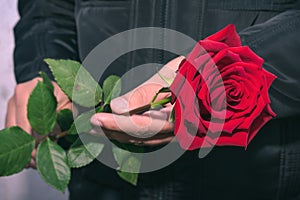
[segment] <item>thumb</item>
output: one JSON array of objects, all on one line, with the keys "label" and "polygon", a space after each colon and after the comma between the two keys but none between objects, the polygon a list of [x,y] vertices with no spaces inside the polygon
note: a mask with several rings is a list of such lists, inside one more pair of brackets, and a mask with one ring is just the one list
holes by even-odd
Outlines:
[{"label": "thumb", "polygon": [[124,96],[122,96],[114,99],[110,102],[110,106],[112,110],[112,112],[118,114],[122,114],[127,112],[131,109],[129,109],[129,104],[127,98]]},{"label": "thumb", "polygon": [[[150,104],[155,94],[161,89],[162,85],[158,83],[150,82],[145,82],[145,83],[131,91],[122,96],[119,97],[112,100],[110,104],[113,113],[120,114],[127,113],[131,110]],[[165,94],[160,94],[157,99],[161,99],[165,97],[167,95]]]},{"label": "thumb", "polygon": [[[169,78],[173,77],[175,72],[180,64],[184,58],[183,56],[179,56],[168,63],[156,74],[152,76],[149,80],[145,82],[141,85],[133,90],[124,95],[119,97],[112,100],[110,104],[113,113],[120,114],[127,113],[131,110],[144,106],[150,103],[155,94],[163,87],[167,86],[165,81],[163,80],[159,74]],[[157,100],[163,99],[164,98],[170,95],[171,94],[159,94],[157,98]]]}]

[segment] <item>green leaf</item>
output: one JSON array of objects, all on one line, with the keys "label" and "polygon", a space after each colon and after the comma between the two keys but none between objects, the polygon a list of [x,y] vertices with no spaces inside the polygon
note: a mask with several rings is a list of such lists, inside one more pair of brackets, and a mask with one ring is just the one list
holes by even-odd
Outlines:
[{"label": "green leaf", "polygon": [[135,186],[137,185],[138,179],[139,174],[137,173],[132,173],[121,171],[117,171],[117,174],[124,180],[130,183]]},{"label": "green leaf", "polygon": [[171,122],[175,122],[175,109],[173,108],[169,117],[168,121]]},{"label": "green leaf", "polygon": [[73,144],[69,150],[67,154],[68,162],[69,166],[73,168],[77,168],[82,167],[90,163],[102,152],[104,145],[100,140],[99,142],[99,137],[94,136],[89,134],[81,134],[79,138]]},{"label": "green leaf", "polygon": [[85,133],[90,132],[88,131],[92,129],[92,126],[90,122],[90,119],[95,112],[93,111],[94,110],[90,111],[83,113],[77,117],[74,121],[74,122],[71,127],[68,134],[70,135],[74,135],[80,133]]},{"label": "green leaf", "polygon": [[163,87],[155,94],[156,95],[152,98],[151,103],[155,103],[154,102],[159,94],[162,93],[166,93],[171,92],[169,88],[167,87]]},{"label": "green leaf", "polygon": [[54,95],[44,83],[40,82],[39,81],[36,87],[35,87],[30,96],[28,102],[28,108],[27,106],[28,111],[27,116],[31,126],[37,134],[45,135],[51,132],[52,132],[55,127],[56,123],[56,111],[57,103],[56,99]]},{"label": "green leaf", "polygon": [[50,185],[59,190],[63,192],[64,192],[69,182],[70,178],[70,169],[67,163],[67,160],[65,151],[57,144],[53,142],[48,138],[41,143],[40,143],[37,150],[36,159],[37,168],[40,175],[43,179],[46,182]]},{"label": "green leaf", "polygon": [[[120,177],[126,181],[134,185],[136,185],[138,180],[138,174],[140,170],[142,157],[143,148],[128,144],[124,144],[118,143],[118,146],[116,146],[114,145],[112,150],[113,152],[114,157],[119,166],[118,170],[117,172]],[[121,147],[123,148],[121,148],[117,147],[120,146]],[[132,152],[137,152],[133,154]]]},{"label": "green leaf", "polygon": [[91,107],[96,105],[101,102],[102,96],[102,89],[89,73],[79,62],[71,60],[63,60],[45,59],[45,61],[49,66],[54,76],[54,77],[58,84],[68,97],[78,104],[85,107]]},{"label": "green leaf", "polygon": [[65,140],[71,144],[72,144],[78,139],[78,135],[66,135],[64,138]]},{"label": "green leaf", "polygon": [[116,97],[120,94],[121,90],[121,84],[120,77],[113,75],[112,75],[105,79],[105,81],[103,83],[103,94],[104,104],[110,104],[112,97]]},{"label": "green leaf", "polygon": [[168,96],[170,97],[167,97],[156,102],[152,103],[151,104],[151,109],[156,109],[162,107],[166,104],[171,102],[172,100],[172,96]]},{"label": "green leaf", "polygon": [[49,88],[51,92],[54,92],[54,87],[51,80],[50,79],[46,73],[42,71],[39,72],[39,73],[43,79],[43,83]]},{"label": "green leaf", "polygon": [[24,168],[30,161],[31,157],[31,153],[34,148],[35,144],[35,139],[19,127],[9,127],[11,128],[4,129],[0,131],[0,176],[6,176],[14,174],[19,172],[24,169]]},{"label": "green leaf", "polygon": [[64,109],[60,111],[57,116],[57,121],[61,129],[61,131],[65,131],[69,130],[74,120],[73,119],[73,114],[71,110],[67,109]]},{"label": "green leaf", "polygon": [[170,86],[174,80],[174,78],[169,78],[163,75],[158,72],[158,74],[162,80],[163,80]]}]

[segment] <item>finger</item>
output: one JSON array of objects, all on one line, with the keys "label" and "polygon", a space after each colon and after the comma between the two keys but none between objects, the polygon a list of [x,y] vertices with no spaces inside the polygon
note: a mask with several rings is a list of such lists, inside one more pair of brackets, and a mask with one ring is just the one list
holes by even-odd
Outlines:
[{"label": "finger", "polygon": [[[146,83],[142,84],[144,85],[138,87],[122,96],[114,99],[111,101],[110,105],[112,109],[113,113],[120,114],[121,114],[125,113],[129,111],[148,104],[152,102],[151,101],[156,93],[163,87],[161,84],[150,82]],[[165,94],[160,94],[157,98],[158,100],[163,98],[167,96],[166,92]]]},{"label": "finger", "polygon": [[58,112],[64,109],[68,109],[72,111],[74,117],[78,115],[78,111],[75,105],[73,104],[72,103],[68,97],[61,89],[56,82],[52,82],[54,86],[54,95],[56,96],[57,102],[57,112]]},{"label": "finger", "polygon": [[175,58],[168,62],[165,66],[165,67],[162,68],[160,72],[161,73],[165,72],[166,73],[170,73],[169,71],[171,70],[176,73],[176,72],[178,68],[181,63],[185,58],[184,56],[179,56]]},{"label": "finger", "polygon": [[57,83],[53,82],[54,88],[54,95],[56,96],[57,102],[57,111],[64,109],[68,109],[72,110],[72,104],[70,100],[67,96],[61,89],[58,85]]},{"label": "finger", "polygon": [[[104,128],[110,130],[127,133],[128,134],[136,137],[145,138],[150,137],[160,132],[169,132],[173,130],[173,123],[170,122],[165,118],[161,116],[157,118],[157,111],[152,111],[144,115],[137,115],[127,116],[117,115],[106,113],[98,113],[91,117],[91,123],[95,126],[99,126]],[[156,114],[156,116],[152,114]]]},{"label": "finger", "polygon": [[15,102],[16,112],[16,124],[22,128],[26,132],[31,134],[32,133],[32,129],[29,122],[27,118],[27,106],[28,98],[24,98],[24,96],[23,96],[19,98],[18,99],[18,95],[15,97],[19,100]]},{"label": "finger", "polygon": [[42,78],[35,78],[30,81],[22,83],[17,85],[15,89],[15,94],[14,96],[15,100],[16,114],[16,124],[29,133],[32,133],[32,129],[29,122],[27,118],[27,105],[30,94],[37,84],[41,79]]},{"label": "finger", "polygon": [[[184,58],[183,56],[179,56],[168,63],[156,74],[140,86],[122,96],[118,98],[113,99],[110,104],[111,108],[114,113],[121,114],[129,111],[136,108],[150,103],[155,94],[163,87],[169,86],[161,76],[167,77],[167,78],[171,79],[175,77],[177,68]],[[164,98],[170,95],[169,93],[163,93],[158,95],[157,100]]]},{"label": "finger", "polygon": [[105,128],[98,128],[94,127],[89,133],[96,136],[105,137],[111,140],[115,140],[121,143],[130,143],[130,140],[136,140],[136,138],[132,136],[126,134],[126,133],[114,131],[103,129]]},{"label": "finger", "polygon": [[30,168],[36,169],[36,149],[34,149],[31,154],[31,158],[29,163],[24,167],[27,168],[27,169]]},{"label": "finger", "polygon": [[65,101],[59,102],[58,100],[57,107],[57,112],[61,110],[66,109],[72,110],[73,108],[72,103],[69,101]]},{"label": "finger", "polygon": [[174,139],[174,135],[170,135],[170,136],[164,138],[160,138],[149,140],[138,142],[134,144],[138,144],[142,146],[156,146],[166,144],[170,142]]},{"label": "finger", "polygon": [[134,137],[125,133],[121,132],[114,131],[105,129],[101,129],[93,128],[90,133],[97,136],[106,137],[111,140],[115,140],[121,143],[125,143],[132,144],[140,146],[153,146],[165,144],[171,142],[174,138],[174,134],[170,132],[168,133],[159,133],[151,137],[147,138],[140,138]]},{"label": "finger", "polygon": [[30,161],[25,167],[26,169],[31,168],[36,169],[36,163],[34,159],[33,161],[32,157]]},{"label": "finger", "polygon": [[36,161],[32,159],[31,160],[29,164],[29,168],[30,167],[34,169],[38,168],[36,166]]},{"label": "finger", "polygon": [[16,113],[15,100],[13,96],[8,102],[6,115],[5,126],[6,127],[16,126]]},{"label": "finger", "polygon": [[32,159],[35,160],[36,160],[36,149],[34,149],[31,154]]}]

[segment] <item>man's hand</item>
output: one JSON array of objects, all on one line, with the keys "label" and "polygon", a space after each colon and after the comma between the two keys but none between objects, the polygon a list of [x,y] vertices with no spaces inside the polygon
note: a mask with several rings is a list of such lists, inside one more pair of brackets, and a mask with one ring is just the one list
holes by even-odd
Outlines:
[{"label": "man's hand", "polygon": [[[5,126],[7,127],[16,126],[20,127],[30,134],[37,138],[40,137],[34,133],[27,118],[27,105],[29,97],[32,91],[35,87],[39,81],[43,80],[40,78],[36,78],[24,83],[18,84],[15,89],[14,95],[12,96],[8,102],[6,117],[6,122]],[[72,104],[68,98],[59,87],[57,83],[53,82],[54,88],[54,93],[57,99],[58,105],[57,110],[68,109],[72,109]],[[35,159],[36,149],[32,153],[32,158],[30,162],[29,166],[35,168]]]},{"label": "man's hand", "polygon": [[[163,87],[168,86],[164,80],[159,76],[161,75],[165,77],[174,78],[177,69],[183,58],[184,57],[178,57],[167,64],[160,70],[159,74],[156,74],[151,78],[138,87],[126,94],[111,101],[112,114],[110,113],[96,113],[91,119],[91,123],[96,127],[92,131],[92,133],[104,133],[109,138],[124,143],[130,143],[138,145],[143,145],[150,146],[161,145],[170,142],[174,136],[172,132],[173,128],[173,123],[169,122],[169,118],[172,108],[171,104],[168,104],[163,108],[159,110],[155,110],[147,111],[141,114],[134,114],[130,116],[126,115],[129,111],[140,107],[150,103],[155,94]],[[171,93],[163,93],[158,95],[157,101],[158,100],[168,97]]]}]

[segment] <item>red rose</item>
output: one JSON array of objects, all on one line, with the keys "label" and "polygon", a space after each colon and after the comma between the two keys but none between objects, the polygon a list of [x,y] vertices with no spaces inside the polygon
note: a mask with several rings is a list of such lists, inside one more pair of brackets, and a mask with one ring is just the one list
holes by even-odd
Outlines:
[{"label": "red rose", "polygon": [[199,41],[187,58],[180,64],[177,75],[175,79],[170,87],[172,94],[175,112],[175,134],[181,146],[185,149],[191,150],[203,147],[230,145],[241,146],[246,147],[261,128],[275,115],[270,106],[270,100],[268,94],[268,90],[271,84],[276,77],[262,68],[263,59],[258,56],[246,46],[241,46],[241,42],[239,37],[235,30],[234,25],[229,25],[215,34],[201,41]]}]

